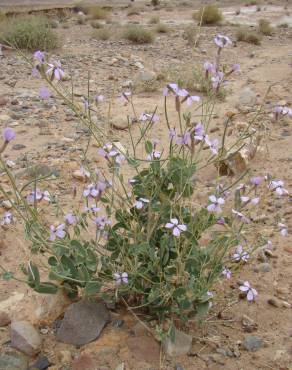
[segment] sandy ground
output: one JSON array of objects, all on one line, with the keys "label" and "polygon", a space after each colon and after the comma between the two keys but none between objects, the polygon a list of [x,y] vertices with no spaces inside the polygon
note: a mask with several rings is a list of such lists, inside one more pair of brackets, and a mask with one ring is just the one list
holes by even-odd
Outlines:
[{"label": "sandy ground", "polygon": [[[270,258],[265,261],[269,266],[269,271],[265,272],[258,267],[262,264],[256,254],[242,271],[229,282],[217,288],[219,299],[204,326],[189,324],[188,329],[195,338],[190,356],[174,359],[164,359],[159,368],[159,356],[150,339],[139,338],[140,347],[133,346],[130,331],[135,322],[132,316],[122,311],[118,312],[118,317],[126,320],[123,328],[118,330],[109,325],[98,341],[79,349],[55,342],[51,326],[43,330],[43,353],[52,358],[56,370],[72,369],[71,365],[64,367],[60,353],[67,350],[73,358],[84,353],[96,361],[97,369],[115,369],[118,364],[124,362],[127,369],[174,369],[175,364],[180,363],[185,370],[203,369],[288,370],[292,369],[292,333],[291,318],[292,290],[292,263],[291,236],[284,238],[279,235],[276,219],[282,219],[292,229],[291,196],[279,200],[267,199],[260,210],[260,215],[265,215],[264,221],[258,223],[257,232],[271,239],[275,248]],[[229,25],[217,27],[203,27],[199,49],[192,50],[182,36],[182,28],[192,22],[190,15],[192,8],[185,7],[173,8],[172,12],[163,8],[154,14],[149,7],[139,15],[127,17],[125,10],[114,10],[113,18],[123,24],[129,21],[147,24],[152,14],[159,15],[161,20],[171,27],[172,33],[158,36],[154,44],[137,46],[124,41],[96,41],[91,38],[92,28],[88,25],[77,25],[73,19],[69,21],[70,29],[56,29],[63,40],[63,47],[52,54],[61,59],[67,71],[69,64],[75,78],[76,101],[80,102],[80,95],[86,94],[88,70],[90,70],[91,92],[104,94],[109,100],[112,91],[121,92],[126,81],[135,79],[141,72],[139,65],[158,74],[174,65],[184,69],[200,65],[206,60],[212,60],[214,56],[213,36],[220,32],[235,39],[236,27]],[[70,207],[72,172],[80,166],[80,150],[86,145],[86,138],[74,116],[54,96],[46,103],[39,101],[38,92],[43,83],[31,77],[30,70],[23,60],[13,53],[9,53],[1,60],[0,91],[8,99],[8,103],[0,109],[0,128],[7,124],[15,128],[17,137],[14,144],[25,145],[18,150],[9,149],[6,157],[16,162],[15,171],[21,175],[27,166],[38,162],[56,169],[61,175],[62,181],[48,185],[49,189],[64,199],[65,207]],[[223,57],[226,63],[241,63],[241,73],[230,80],[230,91],[224,102],[219,102],[216,108],[216,114],[211,126],[218,137],[223,133],[222,124],[226,111],[236,112],[231,134],[236,136],[238,124],[249,119],[251,114],[238,111],[236,107],[241,91],[247,86],[256,92],[258,101],[265,99],[264,109],[270,112],[276,102],[281,101],[292,107],[292,28],[282,29],[278,28],[272,37],[264,37],[261,46],[240,43],[229,49]],[[285,120],[273,125],[269,114],[257,123],[265,132],[262,148],[250,164],[253,173],[259,175],[271,174],[284,181],[287,189],[292,192],[292,179],[291,120]],[[1,229],[0,260],[11,271],[18,271],[18,266],[29,258],[28,247],[18,222],[12,232]],[[237,1],[231,7],[229,2],[224,10],[228,21],[256,24],[258,18],[268,18],[275,24],[292,12],[291,4],[284,2],[267,6],[260,12],[244,8],[240,16],[236,17]],[[35,306],[39,302],[34,293],[21,283],[11,281],[0,284],[1,301],[17,294],[24,294],[13,309],[13,317],[33,320]],[[161,94],[161,86],[154,92],[142,91],[133,97],[138,111],[151,111],[156,107],[163,126],[163,100]],[[259,299],[250,305],[238,298],[237,280],[252,281],[259,294]],[[256,352],[244,351],[240,345],[246,335],[254,335],[263,340],[263,346]],[[116,99],[112,109],[112,116],[119,122],[132,112]],[[207,197],[206,185],[215,181],[216,171],[210,169],[204,173],[200,183],[203,199]],[[126,146],[131,145],[127,131],[113,131],[112,135]],[[252,334],[247,333],[242,322],[244,314],[256,323],[256,328]],[[266,303],[272,296],[288,303],[286,307],[274,307]],[[90,158],[100,167],[104,163],[97,158],[95,146],[90,146]],[[166,142],[165,129],[158,127],[157,134],[162,142]],[[8,330],[4,330],[2,344],[9,338]],[[222,349],[231,351],[230,355],[222,354]],[[272,85],[271,93],[265,97],[267,89]]]}]

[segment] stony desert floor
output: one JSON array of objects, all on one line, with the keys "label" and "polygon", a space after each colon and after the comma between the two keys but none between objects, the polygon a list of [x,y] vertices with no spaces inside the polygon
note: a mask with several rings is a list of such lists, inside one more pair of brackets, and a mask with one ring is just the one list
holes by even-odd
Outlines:
[{"label": "stony desert floor", "polygon": [[[286,196],[276,201],[267,198],[257,214],[257,233],[265,235],[273,242],[273,249],[268,256],[256,251],[250,262],[228,282],[218,288],[219,299],[205,322],[200,324],[189,323],[188,329],[194,339],[190,354],[177,358],[164,357],[154,339],[138,326],[135,318],[123,308],[112,313],[112,319],[98,340],[80,348],[57,342],[55,338],[56,321],[52,324],[40,319],[39,309],[49,302],[21,283],[13,280],[0,283],[0,311],[7,311],[12,319],[27,319],[37,325],[42,338],[42,352],[51,362],[50,370],[163,369],[197,369],[292,370],[292,239],[290,234],[285,239],[279,234],[276,220],[282,220],[292,230],[292,197]],[[260,46],[238,42],[223,53],[223,62],[242,65],[240,74],[232,76],[226,99],[218,102],[210,130],[220,137],[223,133],[223,121],[227,111],[234,113],[230,134],[231,138],[250,119],[255,109],[242,109],[242,91],[248,91],[254,108],[262,104],[266,112],[271,112],[277,103],[292,107],[292,4],[288,1],[264,2],[258,12],[256,6],[245,7],[242,1],[219,1],[226,22],[219,26],[201,27],[199,45],[195,48],[189,46],[183,35],[185,26],[194,24],[190,14],[199,7],[199,2],[174,2],[155,11],[151,7],[143,5],[135,15],[127,16],[128,8],[113,6],[110,29],[117,34],[121,25],[131,22],[150,28],[149,19],[154,15],[159,16],[161,21],[169,26],[170,33],[158,34],[153,44],[134,45],[117,37],[111,40],[101,41],[92,38],[92,29],[88,21],[83,25],[76,24],[76,14],[68,15],[68,29],[60,25],[56,30],[62,40],[62,47],[52,52],[52,57],[60,59],[66,71],[71,70],[74,80],[74,95],[77,103],[87,94],[89,76],[91,94],[102,94],[109,100],[134,83],[139,87],[133,98],[138,112],[156,110],[163,125],[163,106],[162,87],[174,74],[173,70],[187,72],[194,67],[200,68],[205,60],[213,60],[215,52],[213,38],[219,32],[234,40],[238,24],[256,25],[259,18],[270,19],[276,30],[272,36],[264,36]],[[31,76],[31,69],[23,59],[13,51],[8,51],[0,60],[0,129],[7,125],[15,129],[17,137],[5,155],[16,164],[12,169],[20,179],[29,179],[31,167],[38,163],[41,175],[53,171],[61,181],[48,183],[48,188],[64,198],[64,204],[69,206],[72,201],[72,179],[80,189],[84,184],[73,178],[74,171],[79,169],[81,153],[87,142],[87,133],[69,109],[55,96],[44,102],[39,97],[39,90],[43,83]],[[273,124],[269,113],[258,122],[263,133],[261,148],[250,162],[251,172],[262,176],[268,173],[284,181],[287,189],[292,192],[292,119],[286,118]],[[29,259],[28,244],[24,237],[21,224],[16,223],[12,229],[0,228],[0,263],[20,277],[19,265]],[[110,113],[112,126],[107,128],[107,118],[102,123],[112,136],[126,145],[131,145],[126,126],[126,117],[133,115],[129,107],[114,98]],[[238,298],[237,281],[251,280],[259,293],[258,299],[252,305]],[[208,169],[199,181],[200,194],[207,199],[208,185],[214,183],[217,174],[216,170]],[[9,327],[0,327],[0,343],[2,352],[9,349]],[[90,144],[89,155],[98,167],[104,165],[96,154],[97,148]],[[254,336],[259,348],[250,348],[243,344],[248,336]],[[162,141],[167,140],[162,129],[158,128],[158,135]],[[154,78],[156,87],[150,91],[148,85]],[[101,108],[102,117],[107,117],[107,106]],[[288,22],[288,28],[275,27],[282,22]],[[5,211],[5,203],[1,203],[0,214]],[[4,177],[0,176],[0,182],[7,186]]]}]

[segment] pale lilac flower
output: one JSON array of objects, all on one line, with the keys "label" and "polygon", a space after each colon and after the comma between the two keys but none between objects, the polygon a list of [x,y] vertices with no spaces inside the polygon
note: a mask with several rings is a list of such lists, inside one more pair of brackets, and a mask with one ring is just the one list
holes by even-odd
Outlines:
[{"label": "pale lilac flower", "polygon": [[44,200],[50,202],[51,202],[51,197],[49,192],[47,191],[42,192],[39,188],[36,189],[28,195],[26,199],[29,204],[33,204],[35,201],[39,201]]},{"label": "pale lilac flower", "polygon": [[12,223],[13,218],[12,213],[8,212],[5,212],[1,221],[1,225],[8,225]]},{"label": "pale lilac flower", "polygon": [[209,198],[210,202],[212,203],[208,205],[207,208],[208,211],[211,212],[218,213],[216,214],[222,213],[222,211],[221,206],[225,204],[225,200],[224,199],[220,197],[218,198],[214,195],[209,196]]},{"label": "pale lilac flower", "polygon": [[140,117],[140,121],[144,122],[147,121],[152,121],[150,122],[157,123],[159,120],[159,116],[155,114],[152,114],[142,113]]},{"label": "pale lilac flower", "polygon": [[214,155],[217,155],[218,154],[218,150],[219,140],[217,139],[210,140],[207,134],[205,137],[205,142],[209,147],[211,151]]},{"label": "pale lilac flower", "polygon": [[179,145],[185,145],[187,146],[191,144],[191,135],[189,131],[187,131],[182,135],[184,136],[178,136],[176,140],[176,144]]},{"label": "pale lilac flower", "polygon": [[232,67],[232,72],[238,73],[240,70],[240,64],[234,64]]},{"label": "pale lilac flower", "polygon": [[67,213],[64,218],[65,218],[65,221],[70,225],[76,224],[78,220],[77,216],[71,213]]},{"label": "pale lilac flower", "polygon": [[281,235],[285,237],[288,236],[288,229],[286,225],[282,223],[278,223],[278,228],[279,226]]},{"label": "pale lilac flower", "polygon": [[280,115],[284,116],[289,115],[291,118],[292,116],[292,109],[287,107],[280,106],[276,106],[274,111],[275,113],[275,118],[277,121]]},{"label": "pale lilac flower", "polygon": [[144,205],[148,204],[149,202],[149,200],[145,198],[140,198],[135,202],[134,206],[135,208],[140,210],[141,209],[145,206]]},{"label": "pale lilac flower", "polygon": [[209,300],[213,299],[214,295],[211,291],[207,291],[206,295],[207,295],[209,302],[208,300],[209,309],[213,306],[213,302]]},{"label": "pale lilac flower", "polygon": [[65,76],[65,72],[62,69],[61,62],[59,61],[54,61],[50,63],[48,63],[49,68],[46,72],[47,75],[50,75],[52,81],[54,78],[59,81]]},{"label": "pale lilac flower", "polygon": [[179,88],[179,86],[178,85],[174,83],[171,83],[167,85],[168,90],[174,94],[175,96],[182,97],[188,97],[189,95],[188,91],[184,89]]},{"label": "pale lilac flower", "polygon": [[269,189],[275,191],[277,195],[282,196],[280,195],[288,194],[288,192],[284,187],[284,182],[281,180],[274,180],[270,182],[268,186]]},{"label": "pale lilac flower", "polygon": [[33,68],[31,73],[33,77],[38,77],[39,76],[39,72],[37,68]]},{"label": "pale lilac flower", "polygon": [[152,153],[151,153],[147,156],[147,160],[153,160],[160,159],[162,153],[160,151],[154,150],[153,149]]},{"label": "pale lilac flower", "polygon": [[224,47],[232,44],[232,42],[229,37],[219,34],[214,38],[215,45],[216,44],[219,48],[223,48]]},{"label": "pale lilac flower", "polygon": [[243,192],[246,190],[247,186],[246,184],[242,183],[238,185],[236,189],[237,190],[243,190]]},{"label": "pale lilac flower", "polygon": [[211,78],[213,89],[218,91],[219,88],[221,83],[223,82],[224,78],[224,73],[220,71],[219,71]]},{"label": "pale lilac flower", "polygon": [[198,102],[202,99],[198,96],[188,96],[187,99],[187,105],[190,106],[195,102]]},{"label": "pale lilac flower", "polygon": [[241,196],[240,198],[243,203],[247,203],[249,202],[253,205],[257,205],[259,203],[260,199],[259,197],[253,198],[251,198],[247,196]]},{"label": "pale lilac flower", "polygon": [[204,125],[203,127],[202,123],[198,123],[195,127],[194,134],[195,132],[194,139],[198,141],[202,141],[205,140],[206,137],[205,132]]},{"label": "pale lilac flower", "polygon": [[125,272],[121,273],[114,273],[114,277],[116,281],[116,284],[119,285],[124,284],[128,284],[128,274]]},{"label": "pale lilac flower", "polygon": [[247,300],[250,302],[255,300],[255,299],[258,295],[257,290],[251,287],[249,282],[247,281],[245,281],[239,288],[242,292],[246,293]]},{"label": "pale lilac flower", "polygon": [[90,106],[90,104],[88,100],[89,99],[87,99],[83,97],[81,97],[82,103],[83,101],[84,109],[87,110],[88,110]]},{"label": "pale lilac flower", "polygon": [[100,208],[99,208],[95,206],[90,206],[92,207],[85,207],[84,210],[86,212],[95,214],[96,213],[100,211]]},{"label": "pale lilac flower", "polygon": [[99,216],[97,217],[92,221],[96,224],[96,225],[99,230],[104,230],[106,226],[111,224],[111,220],[110,220],[105,216]]},{"label": "pale lilac flower", "polygon": [[7,127],[3,129],[3,137],[5,142],[7,143],[11,141],[15,138],[16,135],[13,129],[9,127]]},{"label": "pale lilac flower", "polygon": [[48,100],[51,96],[51,93],[47,87],[41,87],[39,93],[40,98],[44,100]]},{"label": "pale lilac flower", "polygon": [[214,64],[208,61],[207,60],[204,64],[204,68],[206,76],[206,78],[208,77],[210,73],[213,74],[217,73],[216,72],[216,69]]},{"label": "pale lilac flower", "polygon": [[95,95],[94,98],[93,98],[96,103],[100,103],[104,101],[104,96],[102,95]]},{"label": "pale lilac flower", "polygon": [[259,176],[255,176],[254,178],[253,176],[250,180],[251,184],[256,185],[254,186],[258,186],[263,182],[264,178]]},{"label": "pale lilac flower", "polygon": [[233,255],[233,259],[237,262],[244,261],[242,262],[247,262],[250,257],[248,253],[243,249],[242,245],[238,245],[236,248],[235,253]]},{"label": "pale lilac flower", "polygon": [[232,209],[232,212],[236,217],[237,218],[241,221],[245,223],[249,223],[250,221],[247,217],[240,212],[234,209]]},{"label": "pale lilac flower", "polygon": [[65,224],[60,224],[60,225],[56,227],[52,225],[50,227],[50,235],[49,239],[50,241],[54,241],[57,238],[63,239],[66,235],[65,228]]},{"label": "pale lilac flower", "polygon": [[169,223],[168,223],[164,226],[168,229],[172,229],[172,232],[175,237],[179,237],[181,232],[183,232],[187,230],[187,226],[183,224],[179,224],[179,223],[178,219],[174,218],[172,218]]},{"label": "pale lilac flower", "polygon": [[225,225],[225,221],[224,217],[219,217],[216,222],[218,225],[223,225],[221,226]]},{"label": "pale lilac flower", "polygon": [[124,155],[123,155],[116,149],[112,143],[107,143],[99,150],[99,154],[105,158],[110,161],[112,158],[116,164],[121,164],[125,159]]},{"label": "pale lilac flower", "polygon": [[170,128],[169,131],[169,139],[173,139],[176,135],[176,131],[175,128]]},{"label": "pale lilac flower", "polygon": [[224,268],[222,271],[222,275],[226,277],[228,279],[230,279],[232,274],[231,270],[225,267]]},{"label": "pale lilac flower", "polygon": [[260,201],[260,198],[258,197],[253,198],[251,200],[251,204],[254,205],[258,205]]},{"label": "pale lilac flower", "polygon": [[95,184],[92,183],[88,185],[87,186],[83,192],[83,196],[86,198],[91,197],[91,198],[95,198],[99,197],[106,188],[106,184],[104,182],[100,181],[99,181]]},{"label": "pale lilac flower", "polygon": [[45,54],[39,50],[34,53],[34,57],[40,64],[44,64],[45,60]]}]

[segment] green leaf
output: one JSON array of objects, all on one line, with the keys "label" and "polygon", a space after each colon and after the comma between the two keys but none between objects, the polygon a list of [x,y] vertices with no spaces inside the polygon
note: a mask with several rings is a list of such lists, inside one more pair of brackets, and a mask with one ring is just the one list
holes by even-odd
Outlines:
[{"label": "green leaf", "polygon": [[58,286],[55,285],[49,282],[44,282],[34,287],[34,290],[39,293],[46,294],[56,294],[58,290]]},{"label": "green leaf", "polygon": [[206,316],[208,314],[209,310],[209,302],[202,302],[204,303],[199,303],[197,306],[197,317],[202,318]]},{"label": "green leaf", "polygon": [[50,266],[57,266],[58,262],[56,258],[53,256],[51,256],[50,258],[49,256],[48,263]]},{"label": "green leaf", "polygon": [[36,286],[40,284],[40,277],[38,267],[31,262],[29,262],[28,265],[28,280],[34,284]]},{"label": "green leaf", "polygon": [[93,295],[99,293],[101,288],[101,283],[100,283],[96,281],[91,281],[87,283],[85,287],[85,294],[88,295]]},{"label": "green leaf", "polygon": [[169,331],[169,337],[172,343],[176,342],[175,341],[176,335],[176,329],[174,325],[175,324],[172,324]]},{"label": "green leaf", "polygon": [[9,271],[5,271],[2,275],[2,278],[7,281],[10,280],[14,277],[14,274],[13,273]]},{"label": "green leaf", "polygon": [[146,141],[145,144],[145,150],[147,154],[151,154],[153,150],[153,146],[151,142],[150,141]]}]

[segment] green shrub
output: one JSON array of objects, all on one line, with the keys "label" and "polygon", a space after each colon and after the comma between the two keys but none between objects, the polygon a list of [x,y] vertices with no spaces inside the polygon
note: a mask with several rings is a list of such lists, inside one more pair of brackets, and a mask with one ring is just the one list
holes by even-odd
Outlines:
[{"label": "green shrub", "polygon": [[190,26],[186,27],[183,33],[183,39],[187,40],[188,45],[191,46],[198,46],[200,41],[198,37],[198,35],[196,29],[195,30],[194,26]]},{"label": "green shrub", "polygon": [[216,5],[211,4],[201,7],[199,11],[193,14],[193,18],[203,24],[216,24],[222,20],[223,19],[221,11],[220,11]]},{"label": "green shrub", "polygon": [[261,43],[261,38],[259,34],[255,31],[252,31],[245,27],[242,27],[237,30],[236,37],[237,41],[241,41],[257,45],[260,45]]},{"label": "green shrub", "polygon": [[156,29],[155,28],[156,32],[161,33],[167,33],[171,30],[169,28],[166,24],[161,23],[157,24]]},{"label": "green shrub", "polygon": [[289,24],[285,22],[284,23],[278,24],[277,28],[278,26],[278,28],[282,28],[286,29],[289,28]]},{"label": "green shrub", "polygon": [[160,20],[159,16],[155,15],[156,16],[152,16],[149,21],[149,24],[159,24]]},{"label": "green shrub", "polygon": [[123,33],[123,38],[128,40],[134,43],[140,44],[147,43],[152,43],[154,40],[154,36],[152,32],[140,26],[135,25],[131,25],[126,27]]},{"label": "green shrub", "polygon": [[5,13],[1,11],[0,12],[0,22],[2,22],[6,20],[6,18],[7,18]]},{"label": "green shrub", "polygon": [[98,29],[93,32],[92,37],[93,38],[97,40],[100,40],[105,41],[111,38],[111,33],[109,29],[107,28],[100,28],[102,29]]},{"label": "green shrub", "polygon": [[78,15],[77,18],[77,24],[82,25],[84,25],[86,23],[86,19],[84,15]]},{"label": "green shrub", "polygon": [[102,24],[99,22],[95,20],[94,20],[90,22],[91,27],[95,29],[99,29],[103,28],[103,24]]},{"label": "green shrub", "polygon": [[130,8],[127,13],[127,16],[139,15],[143,9],[141,6],[133,6],[135,7],[130,7]]},{"label": "green shrub", "polygon": [[271,25],[270,21],[269,21],[265,19],[260,19],[258,29],[259,27],[259,32],[263,34],[264,35],[272,35],[274,29],[273,28]]},{"label": "green shrub", "polygon": [[158,6],[160,4],[160,0],[151,0],[151,4],[154,6]]},{"label": "green shrub", "polygon": [[39,49],[42,50],[48,50],[56,48],[58,45],[58,38],[56,34],[52,29],[49,20],[43,17],[35,16],[22,16],[20,17],[16,17],[5,22],[1,25],[0,38],[3,41],[20,49],[35,50]]},{"label": "green shrub", "polygon": [[56,20],[51,20],[50,23],[51,28],[55,29],[59,27],[59,22]]}]

